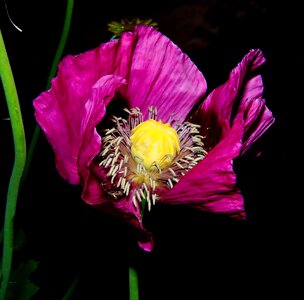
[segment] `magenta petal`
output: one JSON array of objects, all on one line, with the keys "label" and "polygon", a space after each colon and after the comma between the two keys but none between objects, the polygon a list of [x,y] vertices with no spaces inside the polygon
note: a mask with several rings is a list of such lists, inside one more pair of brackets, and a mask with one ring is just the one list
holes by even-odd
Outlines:
[{"label": "magenta petal", "polygon": [[154,243],[152,234],[144,228],[142,223],[142,219],[139,208],[135,208],[131,199],[133,195],[132,189],[129,196],[118,200],[113,199],[113,197],[110,198],[100,187],[100,181],[92,173],[98,174],[100,168],[93,165],[92,164],[92,168],[94,168],[87,178],[87,180],[83,190],[82,197],[86,203],[90,204],[104,212],[115,216],[123,220],[132,226],[136,231],[139,246],[146,251],[151,251],[153,247]]},{"label": "magenta petal", "polygon": [[203,75],[186,55],[174,44],[166,37],[151,27],[143,26],[138,26],[135,30],[134,34],[138,34],[138,38],[132,61],[130,72],[128,79],[128,87],[127,96],[132,107],[139,107],[147,117],[147,111],[149,106],[156,106],[158,110],[158,118],[165,122],[167,122],[173,113],[174,118],[183,121],[198,99],[204,95],[207,87],[205,79]]},{"label": "magenta petal", "polygon": [[222,141],[211,150],[203,160],[192,169],[170,190],[161,197],[162,203],[175,204],[186,204],[205,211],[211,212],[228,214],[235,217],[245,218],[243,198],[239,190],[236,186],[236,176],[233,170],[233,159],[239,156],[242,145],[241,141],[243,133],[243,121],[239,117],[237,122],[235,123],[232,129]]},{"label": "magenta petal", "polygon": [[120,39],[103,44],[99,47],[79,55],[65,57],[59,65],[57,77],[52,80],[52,88],[48,91],[43,93],[34,100],[35,113],[37,121],[46,135],[56,154],[56,164],[61,176],[71,183],[79,183],[79,172],[76,162],[78,158],[79,150],[86,151],[82,145],[84,108],[88,99],[91,95],[93,85],[103,76],[112,74],[126,78],[128,85],[120,91],[125,97],[131,107],[137,106],[145,109],[152,105],[158,106],[159,116],[164,122],[168,120],[171,113],[176,113],[175,117],[182,121],[193,105],[206,90],[205,79],[186,55],[165,37],[153,28],[142,25],[135,28],[134,32],[125,32]]},{"label": "magenta petal", "polygon": [[56,166],[61,176],[71,183],[77,185],[80,181],[80,176],[85,178],[87,172],[86,167],[97,154],[101,145],[101,141],[100,137],[97,133],[95,127],[101,120],[105,113],[105,102],[112,98],[119,87],[126,82],[121,77],[109,76],[103,76],[91,89],[91,95],[84,101],[74,101],[68,97],[64,98],[65,89],[61,89],[61,84],[60,79],[53,81],[53,88],[47,92],[43,93],[34,101],[35,115],[38,123],[46,135],[55,152],[56,162]]},{"label": "magenta petal", "polygon": [[142,219],[139,207],[135,207],[132,201],[134,191],[131,189],[129,196],[121,199],[115,199],[107,194],[101,187],[100,183],[105,181],[102,180],[107,177],[107,172],[103,169],[93,163],[92,163],[90,167],[90,172],[86,178],[86,180],[83,185],[83,190],[82,197],[85,202],[107,213],[115,216],[123,220],[132,226],[136,230],[136,234],[139,246],[146,251],[152,251],[154,243],[152,234],[143,227]]},{"label": "magenta petal", "polygon": [[243,145],[241,153],[243,155],[258,138],[272,125],[275,120],[270,110],[265,106],[265,100],[261,98],[251,99],[245,102],[246,109],[244,115],[244,119],[245,123],[244,130]]},{"label": "magenta petal", "polygon": [[61,175],[68,181],[75,184],[79,183],[79,171],[76,165],[78,157],[78,152],[82,146],[82,142],[83,130],[84,108],[91,94],[94,84],[102,77],[106,75],[113,74],[118,75],[125,78],[128,73],[136,40],[135,36],[130,33],[123,35],[119,41],[113,41],[103,44],[99,47],[79,55],[73,56],[69,55],[64,58],[58,67],[58,76],[52,80],[52,88],[48,91],[43,93],[34,100],[35,114],[38,122],[42,129],[45,133],[56,154],[56,165]]},{"label": "magenta petal", "polygon": [[264,63],[265,59],[261,51],[257,49],[255,50],[251,50],[236,67],[231,72],[228,80],[226,83],[212,91],[207,98],[202,104],[192,118],[192,121],[202,125],[202,135],[205,136],[205,144],[208,151],[218,143],[229,132],[235,116],[246,99],[251,98],[256,98],[261,97],[263,90],[263,83],[260,75],[256,75],[254,71]]},{"label": "magenta petal", "polygon": [[147,252],[151,252],[152,251],[154,246],[154,242],[152,238],[152,234],[151,237],[149,239],[145,239],[141,241],[140,239],[138,242],[138,244],[140,247],[141,248]]},{"label": "magenta petal", "polygon": [[94,157],[99,153],[101,146],[101,139],[99,135],[96,130],[96,127],[100,122],[104,116],[106,111],[106,106],[114,96],[116,91],[122,86],[126,84],[126,80],[121,77],[110,75],[103,77],[95,83],[92,89],[92,93],[90,98],[87,102],[85,106],[85,114],[82,121],[81,134],[82,132],[82,143],[81,148],[79,153],[78,166],[79,171],[83,179],[84,183],[89,172],[88,167]]}]

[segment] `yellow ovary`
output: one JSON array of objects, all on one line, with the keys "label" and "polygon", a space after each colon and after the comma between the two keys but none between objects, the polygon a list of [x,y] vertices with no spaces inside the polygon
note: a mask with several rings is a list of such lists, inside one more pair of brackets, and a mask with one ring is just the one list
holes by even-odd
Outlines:
[{"label": "yellow ovary", "polygon": [[137,162],[142,162],[145,168],[148,170],[155,161],[161,169],[168,166],[179,152],[180,151],[179,140],[177,133],[174,128],[172,128],[170,124],[166,123],[165,124],[160,121],[156,121],[152,119],[141,123],[132,130],[132,133],[130,138],[131,142],[131,151],[132,155]]}]

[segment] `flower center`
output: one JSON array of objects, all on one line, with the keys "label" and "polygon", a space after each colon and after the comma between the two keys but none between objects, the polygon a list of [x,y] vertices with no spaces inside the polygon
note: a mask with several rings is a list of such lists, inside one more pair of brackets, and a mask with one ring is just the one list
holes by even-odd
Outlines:
[{"label": "flower center", "polygon": [[206,152],[203,148],[202,136],[199,133],[199,125],[193,124],[188,122],[180,123],[173,121],[169,123],[165,123],[157,119],[157,109],[152,107],[149,110],[149,119],[145,121],[142,114],[138,108],[124,109],[129,114],[128,119],[113,117],[114,127],[105,130],[102,139],[102,148],[96,160],[101,169],[106,170],[106,176],[101,181],[100,186],[107,194],[115,199],[130,196],[135,207],[144,207],[144,203],[148,203],[148,210],[151,210],[151,205],[156,203],[164,192],[172,187],[192,168],[201,160],[205,157]]},{"label": "flower center", "polygon": [[142,163],[146,169],[150,169],[153,163],[157,163],[160,167],[161,170],[170,165],[174,158],[180,150],[179,142],[179,138],[175,129],[171,127],[169,123],[164,124],[162,121],[156,121],[152,119],[141,123],[132,129],[132,135],[130,136],[131,146],[131,153],[134,158],[138,163]]}]

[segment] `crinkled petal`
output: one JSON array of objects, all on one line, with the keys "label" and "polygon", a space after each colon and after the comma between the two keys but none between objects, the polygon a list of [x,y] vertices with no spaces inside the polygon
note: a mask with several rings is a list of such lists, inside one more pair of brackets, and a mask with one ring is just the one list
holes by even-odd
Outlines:
[{"label": "crinkled petal", "polygon": [[[117,89],[125,82],[123,78],[111,75],[103,77],[92,86],[90,91],[91,95],[84,101],[73,104],[72,98],[71,100],[67,94],[67,98],[62,98],[65,92],[64,88],[61,89],[61,77],[57,80],[53,81],[53,88],[42,94],[34,101],[35,113],[37,121],[47,137],[55,152],[56,166],[62,177],[72,184],[78,184],[80,181],[80,175],[85,178],[87,175],[86,167],[98,152],[100,148],[101,142],[100,136],[97,133],[95,127],[100,121],[105,113],[105,103],[114,96]],[[60,96],[57,95],[61,90]]]},{"label": "crinkled petal", "polygon": [[[170,113],[175,112],[175,117],[182,120],[189,111],[192,106],[205,91],[206,87],[205,79],[186,55],[181,52],[173,43],[160,33],[151,27],[140,25],[132,32],[125,32],[119,40],[114,40],[103,44],[99,47],[79,55],[65,57],[59,65],[57,77],[52,80],[52,88],[48,91],[43,93],[34,100],[35,113],[38,123],[46,134],[55,152],[57,168],[62,176],[71,183],[78,184],[80,172],[77,166],[79,151],[87,151],[83,147],[82,135],[84,130],[84,108],[94,85],[101,77],[112,74],[123,77],[127,80],[128,85],[119,92],[125,96],[130,107],[138,106],[144,111],[150,106],[159,106],[159,116],[164,122],[168,120]],[[104,104],[108,105],[108,98]]]},{"label": "crinkled petal", "polygon": [[265,59],[262,53],[258,48],[250,51],[237,66],[231,72],[228,80],[226,83],[212,91],[198,109],[192,118],[192,122],[202,125],[202,135],[206,137],[204,141],[206,147],[208,151],[214,147],[217,143],[229,133],[234,119],[241,107],[243,102],[250,98],[257,98],[261,97],[263,90],[263,84],[261,76],[256,73],[256,69],[264,63]]},{"label": "crinkled petal", "polygon": [[96,127],[100,122],[106,113],[106,106],[112,99],[119,88],[126,84],[125,79],[121,77],[112,75],[107,75],[98,80],[93,87],[92,90],[91,96],[85,105],[84,110],[85,113],[81,123],[81,132],[82,143],[79,151],[77,163],[79,172],[81,175],[83,185],[86,185],[86,181],[90,171],[89,166],[94,157],[98,154],[101,148],[101,138],[97,132]]},{"label": "crinkled petal", "polygon": [[172,113],[175,119],[183,121],[196,102],[205,94],[207,87],[205,79],[203,75],[186,55],[171,41],[166,37],[151,27],[140,26],[135,29],[134,34],[139,35],[134,53],[128,79],[128,87],[127,96],[132,107],[140,107],[146,117],[149,106],[156,106],[158,110],[158,118],[167,123]]},{"label": "crinkled petal", "polygon": [[226,137],[207,154],[205,158],[192,169],[170,190],[162,196],[160,201],[169,204],[186,204],[205,211],[226,214],[239,218],[245,218],[243,198],[239,189],[236,185],[236,175],[233,170],[233,159],[239,156],[242,145],[241,141],[243,133],[243,119],[240,117]]},{"label": "crinkled petal", "polygon": [[134,206],[132,200],[133,192],[131,189],[129,196],[119,199],[115,199],[107,194],[101,187],[100,181],[101,183],[102,178],[106,176],[106,172],[97,166],[93,164],[91,166],[91,172],[90,172],[83,190],[82,197],[85,202],[105,212],[120,218],[132,226],[136,231],[138,242],[140,247],[146,251],[151,251],[154,245],[153,238],[152,234],[144,228],[142,223],[142,219],[139,208]]},{"label": "crinkled petal", "polygon": [[[91,97],[92,88],[99,79],[104,76],[114,74],[126,78],[129,71],[136,40],[135,36],[129,33],[122,36],[120,40],[115,40],[102,44],[97,48],[75,56],[69,55],[65,57],[59,65],[57,77],[52,80],[52,88],[38,96],[34,101],[35,114],[37,121],[47,137],[54,150],[56,158],[56,165],[60,174],[64,178],[71,183],[76,184],[80,183],[80,170],[78,170],[77,162],[80,149],[86,151],[83,147],[82,141],[83,133],[85,130],[84,124],[90,120],[82,121],[86,118],[84,109],[89,97]],[[105,104],[109,104],[109,97],[106,97]]]},{"label": "crinkled petal", "polygon": [[274,119],[273,115],[270,111],[265,104],[265,100],[261,98],[257,98],[253,99],[249,99],[244,103],[246,107],[244,114],[244,119],[245,123],[244,130],[243,145],[241,153],[243,155],[258,138],[272,125],[275,119]]},{"label": "crinkled petal", "polygon": [[153,249],[154,243],[152,234],[143,227],[142,219],[140,213],[139,207],[135,208],[131,198],[133,195],[133,191],[131,191],[129,196],[125,198],[121,199],[117,201],[112,201],[107,203],[100,206],[100,209],[108,213],[116,216],[123,220],[132,226],[136,231],[136,235],[138,242],[139,246],[146,251],[150,252]]}]

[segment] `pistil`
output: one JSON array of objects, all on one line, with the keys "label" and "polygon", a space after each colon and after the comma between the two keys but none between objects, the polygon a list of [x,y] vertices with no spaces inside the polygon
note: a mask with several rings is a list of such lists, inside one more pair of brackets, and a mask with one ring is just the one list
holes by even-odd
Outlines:
[{"label": "pistil", "polygon": [[105,169],[109,180],[109,184],[101,184],[107,193],[117,199],[124,197],[131,196],[133,204],[137,209],[143,202],[147,203],[148,211],[157,201],[163,192],[174,187],[184,175],[200,161],[205,157],[206,152],[203,148],[203,138],[199,133],[199,126],[188,122],[180,123],[164,123],[157,118],[157,109],[152,107],[149,110],[149,116],[148,120],[144,120],[142,114],[138,108],[126,109],[125,111],[129,114],[128,119],[113,117],[114,127],[104,131],[103,144],[99,156],[99,166]]}]

